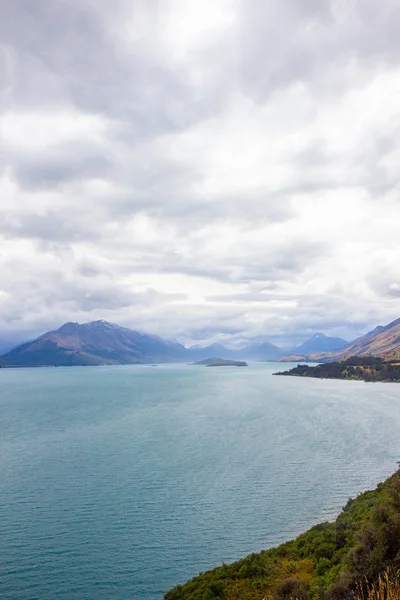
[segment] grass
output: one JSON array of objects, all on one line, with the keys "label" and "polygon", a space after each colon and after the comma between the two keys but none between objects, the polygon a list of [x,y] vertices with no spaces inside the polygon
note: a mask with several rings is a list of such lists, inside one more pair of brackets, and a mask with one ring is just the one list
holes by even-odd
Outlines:
[{"label": "grass", "polygon": [[387,569],[384,573],[379,576],[377,581],[371,585],[367,585],[365,586],[359,585],[356,595],[356,600],[400,600],[400,572],[393,569]]}]

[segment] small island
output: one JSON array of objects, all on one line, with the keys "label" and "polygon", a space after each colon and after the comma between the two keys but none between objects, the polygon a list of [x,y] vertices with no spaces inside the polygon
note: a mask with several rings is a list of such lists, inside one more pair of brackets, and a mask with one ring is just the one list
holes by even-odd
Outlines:
[{"label": "small island", "polygon": [[345,360],[311,366],[304,364],[299,364],[295,367],[287,371],[275,373],[273,375],[278,375],[308,377],[350,380],[360,380],[370,382],[400,382],[400,362],[396,361],[386,361],[380,357],[368,356],[354,356]]},{"label": "small island", "polygon": [[241,367],[245,367],[249,365],[245,361],[233,360],[224,359],[212,357],[213,358],[208,358],[198,362],[193,363],[194,365],[212,367],[230,366]]}]

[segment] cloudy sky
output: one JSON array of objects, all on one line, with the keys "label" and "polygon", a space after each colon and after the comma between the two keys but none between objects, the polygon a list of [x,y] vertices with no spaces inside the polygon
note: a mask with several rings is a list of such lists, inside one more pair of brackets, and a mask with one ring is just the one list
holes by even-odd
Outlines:
[{"label": "cloudy sky", "polygon": [[279,343],[295,342],[318,330],[349,339],[400,316],[400,6],[398,0],[105,0],[2,0],[0,24],[1,138],[0,169],[0,334],[4,346],[12,339],[24,340],[70,320],[82,322],[101,318],[189,343],[215,340],[236,343],[248,337],[265,337]]}]

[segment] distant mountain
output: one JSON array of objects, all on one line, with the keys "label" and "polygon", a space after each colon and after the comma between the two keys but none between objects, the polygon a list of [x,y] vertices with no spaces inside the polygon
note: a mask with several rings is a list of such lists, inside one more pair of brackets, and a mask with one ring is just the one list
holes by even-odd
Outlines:
[{"label": "distant mountain", "polygon": [[301,355],[308,354],[312,352],[329,352],[342,350],[348,346],[349,342],[337,337],[331,337],[327,336],[322,333],[315,333],[307,340],[302,344],[292,350],[292,354],[297,355]]},{"label": "distant mountain", "polygon": [[9,366],[59,366],[82,365],[122,364],[165,362],[184,360],[187,353],[186,348],[179,344],[166,341],[157,336],[150,335],[126,328],[104,321],[96,321],[80,325],[76,323],[66,323],[57,330],[48,332],[33,341],[21,345],[2,356],[3,361]]}]

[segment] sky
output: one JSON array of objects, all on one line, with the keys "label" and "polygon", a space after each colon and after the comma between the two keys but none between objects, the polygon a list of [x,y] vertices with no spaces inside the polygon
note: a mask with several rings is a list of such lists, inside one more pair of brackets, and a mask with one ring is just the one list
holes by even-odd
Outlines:
[{"label": "sky", "polygon": [[351,339],[400,316],[400,35],[400,3],[396,0],[82,0],[2,0],[0,27],[0,346],[34,337],[65,322],[103,319],[192,345],[218,341],[236,346],[253,337],[285,345],[300,342],[316,331]]}]

